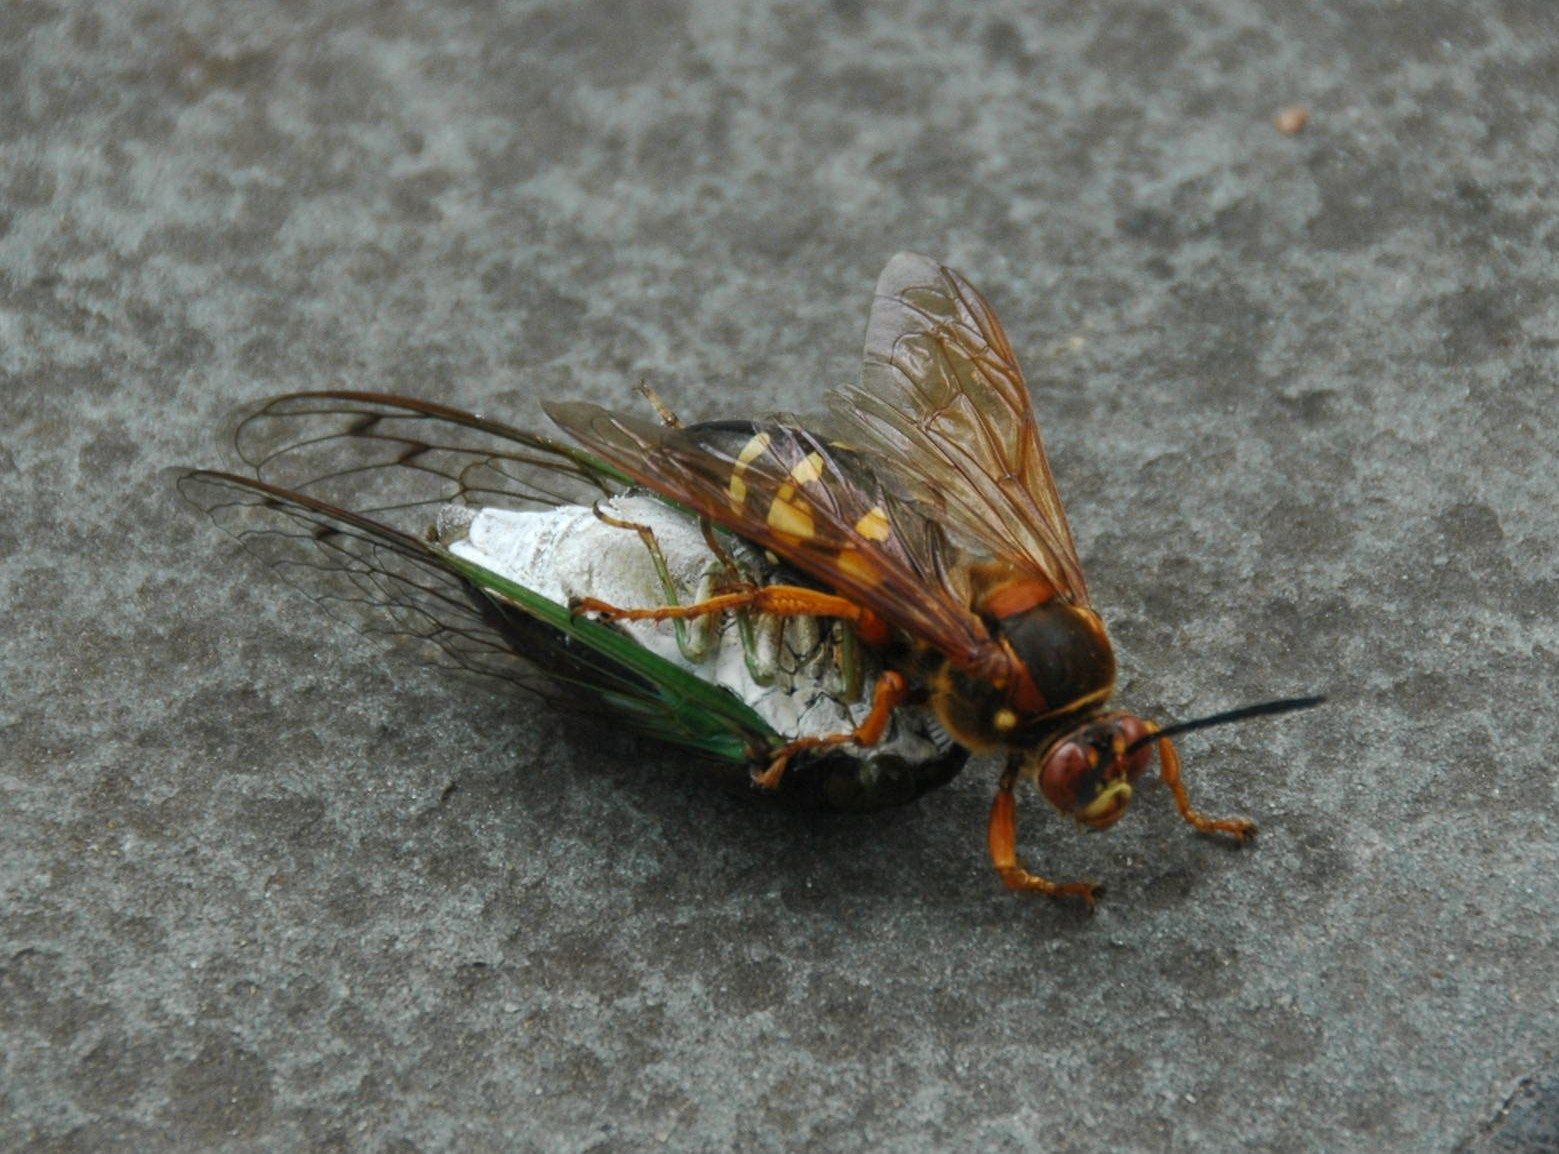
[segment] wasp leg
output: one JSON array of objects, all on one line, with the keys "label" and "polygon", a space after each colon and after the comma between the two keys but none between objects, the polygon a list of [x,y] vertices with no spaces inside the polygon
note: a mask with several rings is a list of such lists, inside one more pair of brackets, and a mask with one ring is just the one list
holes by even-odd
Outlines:
[{"label": "wasp leg", "polygon": [[1191,807],[1187,790],[1181,778],[1179,756],[1169,738],[1161,738],[1156,742],[1159,754],[1161,778],[1171,791],[1180,816],[1199,831],[1227,833],[1240,843],[1255,837],[1257,827],[1252,821],[1243,818],[1221,819],[1210,818]]},{"label": "wasp leg", "polygon": [[895,671],[888,670],[878,679],[870,712],[852,732],[815,737],[795,738],[779,749],[765,770],[754,774],[753,781],[756,786],[771,790],[777,788],[793,756],[801,751],[852,743],[862,746],[871,746],[881,741],[886,732],[893,711],[909,697],[907,681]]},{"label": "wasp leg", "polygon": [[597,614],[606,620],[646,620],[657,621],[693,618],[718,614],[741,608],[750,608],[758,615],[835,617],[850,621],[869,643],[887,638],[886,627],[870,610],[839,596],[804,587],[787,585],[771,585],[760,587],[750,587],[715,596],[687,606],[675,605],[631,609],[617,607],[593,598],[578,599],[570,606],[575,614],[589,612]]},{"label": "wasp leg", "polygon": [[[677,585],[672,576],[653,529],[649,526],[609,515],[598,501],[592,508],[594,516],[607,526],[636,531],[649,554],[663,593],[669,605],[675,606],[679,604]],[[696,637],[691,636],[688,626],[681,618],[673,621],[678,650],[687,661],[697,663],[707,654],[713,636],[713,627],[710,619],[704,618],[694,622],[699,631]]]},{"label": "wasp leg", "polygon": [[682,422],[677,416],[664,402],[647,381],[641,380],[636,389],[655,409],[658,417],[664,426],[671,428],[682,428]]},{"label": "wasp leg", "polygon": [[1014,789],[1022,759],[1015,755],[1009,761],[1000,779],[988,825],[988,846],[993,865],[1006,886],[1013,891],[1036,892],[1057,898],[1072,897],[1080,898],[1088,909],[1092,909],[1102,888],[1090,882],[1056,883],[1032,873],[1022,866],[1016,854],[1016,810]]}]

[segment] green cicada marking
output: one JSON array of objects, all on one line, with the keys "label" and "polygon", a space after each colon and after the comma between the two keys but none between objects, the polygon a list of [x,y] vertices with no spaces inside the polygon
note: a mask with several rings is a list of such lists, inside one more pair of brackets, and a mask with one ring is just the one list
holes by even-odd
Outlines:
[{"label": "green cicada marking", "polygon": [[440,560],[484,594],[512,606],[616,663],[653,687],[664,703],[666,714],[657,714],[629,695],[614,695],[608,690],[598,690],[603,697],[664,739],[693,747],[705,755],[742,764],[749,764],[785,739],[734,693],[697,677],[605,624],[572,613],[568,608],[494,572],[439,548]]}]

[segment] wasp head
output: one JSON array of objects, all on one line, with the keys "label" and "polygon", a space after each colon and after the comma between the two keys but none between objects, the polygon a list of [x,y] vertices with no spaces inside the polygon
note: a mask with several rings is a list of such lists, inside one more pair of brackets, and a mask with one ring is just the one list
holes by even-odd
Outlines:
[{"label": "wasp head", "polygon": [[1145,721],[1125,712],[1116,712],[1095,717],[1030,755],[1022,771],[1054,806],[1091,829],[1108,829],[1123,815],[1133,795],[1133,783],[1144,773],[1151,758],[1151,744],[1145,741],[1154,731]]}]

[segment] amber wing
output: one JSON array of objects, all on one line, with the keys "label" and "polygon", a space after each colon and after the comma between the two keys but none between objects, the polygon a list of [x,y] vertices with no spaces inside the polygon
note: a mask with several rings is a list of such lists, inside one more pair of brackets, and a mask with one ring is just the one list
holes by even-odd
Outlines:
[{"label": "amber wing", "polygon": [[547,406],[550,417],[591,452],[641,484],[774,553],[835,592],[871,610],[886,623],[940,650],[958,666],[973,669],[989,658],[994,645],[983,622],[970,610],[970,594],[956,569],[948,567],[946,543],[937,526],[888,490],[867,461],[796,425],[778,422],[669,427],[611,412],[591,404],[573,403]]},{"label": "amber wing", "polygon": [[861,382],[837,393],[833,408],[856,446],[880,459],[883,469],[901,478],[916,497],[944,509],[952,535],[1043,578],[1076,603],[1087,604],[1086,584],[1066,516],[1047,461],[1027,389],[1011,347],[992,308],[960,274],[920,255],[900,252],[881,273],[869,322]]}]

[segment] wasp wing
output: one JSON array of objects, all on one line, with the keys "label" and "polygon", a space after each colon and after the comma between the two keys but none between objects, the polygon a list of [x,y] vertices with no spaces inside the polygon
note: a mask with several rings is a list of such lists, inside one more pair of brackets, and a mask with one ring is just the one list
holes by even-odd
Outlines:
[{"label": "wasp wing", "polygon": [[783,422],[721,422],[683,427],[655,424],[582,403],[547,405],[548,416],[595,455],[646,487],[775,554],[844,597],[871,610],[886,623],[940,650],[961,667],[973,667],[989,657],[993,644],[983,622],[969,609],[970,595],[957,570],[948,566],[946,544],[937,525],[890,491],[864,459],[803,428]]},{"label": "wasp wing", "polygon": [[686,672],[609,627],[572,616],[568,609],[419,537],[309,495],[228,473],[192,471],[179,476],[179,491],[247,549],[336,618],[369,635],[386,636],[414,647],[433,664],[470,671],[548,697],[567,710],[598,713],[604,708],[619,713],[641,732],[720,760],[749,765],[782,740],[737,697]]},{"label": "wasp wing", "polygon": [[1086,585],[1071,531],[1046,458],[1028,391],[1008,340],[991,306],[960,274],[921,255],[901,252],[889,261],[879,280],[868,326],[861,382],[836,393],[833,407],[855,445],[879,459],[884,469],[900,477],[917,497],[945,510],[953,536],[964,538],[1042,578],[1076,603],[1087,604]]}]

